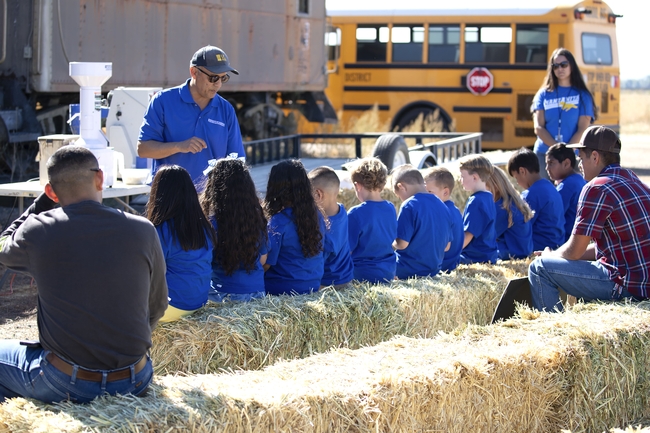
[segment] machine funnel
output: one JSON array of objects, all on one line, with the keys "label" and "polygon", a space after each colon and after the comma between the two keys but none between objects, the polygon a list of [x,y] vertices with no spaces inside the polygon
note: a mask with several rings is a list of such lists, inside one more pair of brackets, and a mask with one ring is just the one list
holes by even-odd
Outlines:
[{"label": "machine funnel", "polygon": [[102,102],[101,87],[112,75],[112,62],[69,62],[69,75],[80,85],[80,134],[87,147],[91,149],[105,148],[107,145],[107,140],[101,130],[101,108]]}]

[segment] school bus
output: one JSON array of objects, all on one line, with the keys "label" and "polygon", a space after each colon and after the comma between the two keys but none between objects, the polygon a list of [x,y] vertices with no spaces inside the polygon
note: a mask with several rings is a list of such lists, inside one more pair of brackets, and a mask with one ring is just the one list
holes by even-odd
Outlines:
[{"label": "school bus", "polygon": [[332,26],[326,37],[329,51],[327,95],[339,115],[339,121],[344,124],[376,105],[382,122],[389,122],[391,130],[400,130],[422,114],[427,116],[438,110],[443,129],[483,133],[483,147],[489,149],[510,149],[534,145],[535,137],[530,109],[533,98],[545,78],[550,55],[555,48],[564,47],[572,52],[594,98],[597,109],[597,123],[619,130],[620,77],[615,27],[618,17],[607,4],[601,0],[565,1],[563,5],[551,4],[546,0],[531,2],[504,0],[497,2],[454,0],[445,5],[440,2],[409,0],[368,2],[377,9],[360,10],[354,1],[328,0],[327,10]]}]

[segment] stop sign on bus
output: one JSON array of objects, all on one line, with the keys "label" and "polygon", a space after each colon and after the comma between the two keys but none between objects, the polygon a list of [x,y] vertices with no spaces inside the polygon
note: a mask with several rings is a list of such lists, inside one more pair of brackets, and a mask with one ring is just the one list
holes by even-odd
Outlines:
[{"label": "stop sign on bus", "polygon": [[482,96],[486,95],[493,89],[494,79],[492,75],[488,69],[483,67],[474,67],[468,74],[466,78],[466,84],[471,93],[475,95]]}]

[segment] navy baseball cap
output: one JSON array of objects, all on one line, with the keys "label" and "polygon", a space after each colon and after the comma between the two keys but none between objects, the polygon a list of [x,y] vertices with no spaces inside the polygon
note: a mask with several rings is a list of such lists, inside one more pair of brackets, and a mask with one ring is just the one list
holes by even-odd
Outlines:
[{"label": "navy baseball cap", "polygon": [[239,75],[239,72],[235,69],[231,67],[226,53],[220,48],[213,46],[206,46],[199,49],[193,56],[191,60],[190,66],[201,66],[213,73],[218,74],[226,72],[232,72],[235,74]]}]

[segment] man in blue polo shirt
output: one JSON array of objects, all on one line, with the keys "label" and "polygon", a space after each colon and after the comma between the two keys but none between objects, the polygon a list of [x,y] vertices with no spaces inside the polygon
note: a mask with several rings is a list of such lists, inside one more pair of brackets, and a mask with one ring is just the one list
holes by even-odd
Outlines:
[{"label": "man in blue polo shirt", "polygon": [[238,75],[238,71],[231,67],[228,58],[223,50],[214,46],[207,46],[198,50],[191,59],[189,71],[191,77],[182,85],[159,92],[153,97],[145,113],[137,145],[138,155],[144,158],[153,158],[152,177],[161,165],[176,164],[188,170],[195,185],[199,186],[204,177],[203,172],[208,166],[208,160],[218,159],[234,153],[239,157],[245,156],[240,130],[235,111],[231,104],[217,94],[223,84],[229,80],[228,71]]}]

